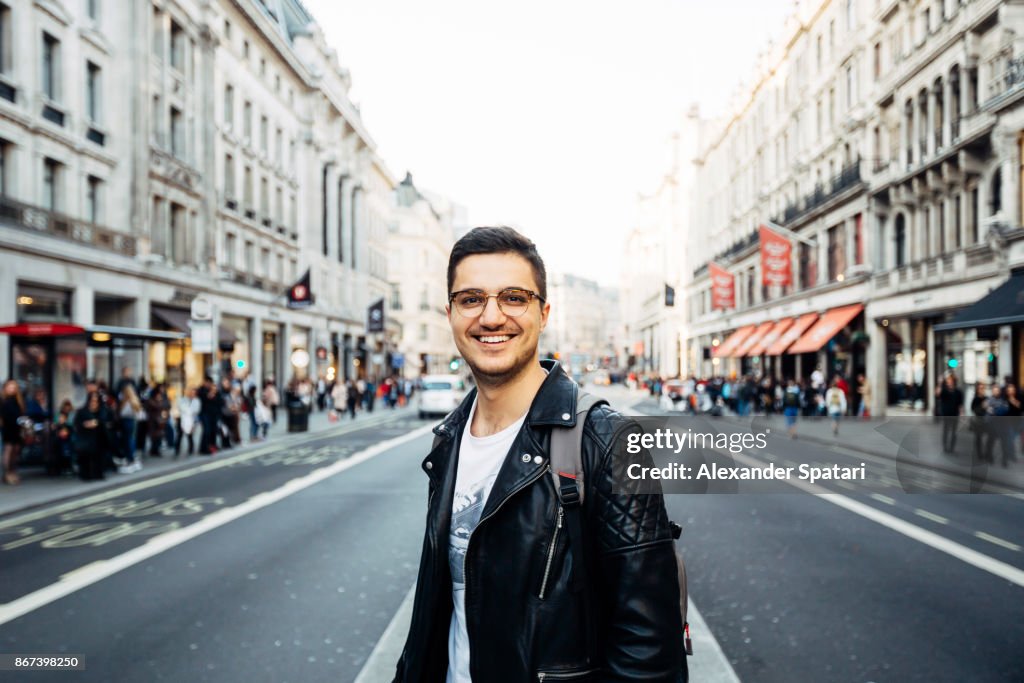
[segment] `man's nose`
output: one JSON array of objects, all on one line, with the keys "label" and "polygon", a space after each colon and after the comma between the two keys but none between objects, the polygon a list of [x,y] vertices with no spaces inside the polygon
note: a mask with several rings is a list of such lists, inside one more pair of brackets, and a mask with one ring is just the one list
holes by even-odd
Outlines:
[{"label": "man's nose", "polygon": [[489,297],[486,302],[483,310],[480,316],[480,324],[487,327],[493,327],[503,325],[506,317],[498,305],[496,297]]}]

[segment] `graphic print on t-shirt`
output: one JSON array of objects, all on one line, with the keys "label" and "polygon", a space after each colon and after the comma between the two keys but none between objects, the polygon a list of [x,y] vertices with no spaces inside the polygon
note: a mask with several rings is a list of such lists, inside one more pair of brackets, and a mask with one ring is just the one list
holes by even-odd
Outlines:
[{"label": "graphic print on t-shirt", "polygon": [[478,523],[486,501],[486,497],[497,476],[496,471],[487,478],[474,482],[468,491],[456,491],[453,503],[453,513],[450,531],[449,558],[454,591],[464,590],[464,561],[470,536]]}]

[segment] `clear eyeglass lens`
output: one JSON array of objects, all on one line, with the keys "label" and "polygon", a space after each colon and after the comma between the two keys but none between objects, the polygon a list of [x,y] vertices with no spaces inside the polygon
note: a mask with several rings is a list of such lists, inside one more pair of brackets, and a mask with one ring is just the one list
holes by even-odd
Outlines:
[{"label": "clear eyeglass lens", "polygon": [[[518,290],[509,290],[499,293],[496,297],[500,308],[505,315],[516,316],[521,315],[528,307],[530,300],[529,292]],[[455,297],[454,302],[460,313],[467,316],[477,316],[481,314],[489,297],[484,292],[462,292]]]}]

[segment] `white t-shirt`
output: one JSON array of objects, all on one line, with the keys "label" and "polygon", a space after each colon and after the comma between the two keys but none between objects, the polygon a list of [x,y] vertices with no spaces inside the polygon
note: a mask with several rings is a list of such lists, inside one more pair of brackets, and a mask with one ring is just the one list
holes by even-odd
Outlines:
[{"label": "white t-shirt", "polygon": [[449,561],[452,579],[454,610],[450,625],[448,643],[449,667],[445,683],[471,683],[469,668],[469,644],[465,618],[465,603],[464,562],[470,536],[478,523],[489,494],[501,467],[526,417],[526,413],[516,421],[498,433],[483,437],[472,436],[470,427],[478,404],[474,401],[461,441],[449,536]]}]

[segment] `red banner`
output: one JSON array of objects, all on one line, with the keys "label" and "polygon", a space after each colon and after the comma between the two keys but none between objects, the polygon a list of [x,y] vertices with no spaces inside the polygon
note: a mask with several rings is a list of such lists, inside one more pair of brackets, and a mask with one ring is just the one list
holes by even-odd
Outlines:
[{"label": "red banner", "polygon": [[710,261],[708,268],[709,274],[711,281],[711,305],[712,309],[720,309],[735,308],[735,277],[725,269]]},{"label": "red banner", "polygon": [[759,230],[761,257],[762,285],[767,286],[777,285],[784,286],[792,284],[792,244],[788,239],[765,225],[760,225]]}]

